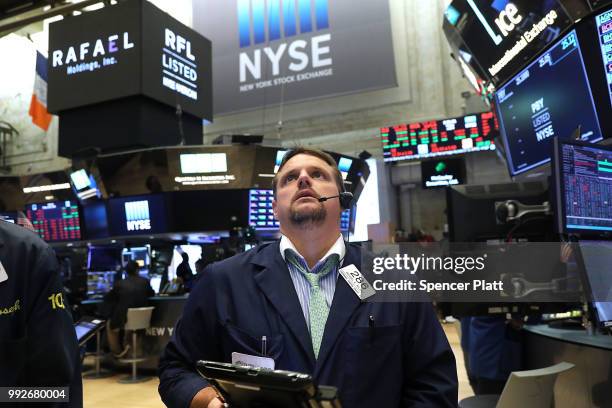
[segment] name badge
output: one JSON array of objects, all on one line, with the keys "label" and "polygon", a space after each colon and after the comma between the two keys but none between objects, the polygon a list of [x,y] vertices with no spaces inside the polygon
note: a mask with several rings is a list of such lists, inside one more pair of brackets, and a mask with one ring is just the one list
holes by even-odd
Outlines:
[{"label": "name badge", "polygon": [[1,262],[0,263],[0,283],[5,281],[8,280],[8,276]]},{"label": "name badge", "polygon": [[249,366],[256,367],[264,369],[275,370],[275,363],[273,359],[265,357],[250,355],[236,352],[232,352],[231,356],[232,360],[232,364]]},{"label": "name badge", "polygon": [[374,295],[376,292],[375,290],[356,267],[352,264],[342,268],[338,271],[359,298],[362,301]]}]

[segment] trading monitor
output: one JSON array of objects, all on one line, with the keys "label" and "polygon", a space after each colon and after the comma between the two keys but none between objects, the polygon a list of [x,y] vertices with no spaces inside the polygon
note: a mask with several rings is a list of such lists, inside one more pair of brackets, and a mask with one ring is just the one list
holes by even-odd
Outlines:
[{"label": "trading monitor", "polygon": [[501,133],[504,143],[509,171],[512,176],[528,171],[549,162],[551,143],[554,137],[569,138],[577,127],[581,128],[580,139],[589,142],[595,142],[602,139],[602,133],[592,91],[589,84],[582,53],[576,32],[572,31],[553,45],[543,54],[515,76],[505,85],[499,88],[495,96]]},{"label": "trading monitor", "polygon": [[498,125],[493,112],[483,112],[460,117],[397,125],[380,129],[384,160],[386,162],[418,159],[485,150],[495,150],[494,137],[497,133]]},{"label": "trading monitor", "polygon": [[121,258],[122,248],[106,246],[90,246],[88,254],[87,269],[94,271],[101,271],[114,270],[121,264]]},{"label": "trading monitor", "polygon": [[[249,226],[258,231],[278,231],[280,227],[279,221],[275,219],[272,207],[272,202],[274,198],[272,190],[264,189],[251,189],[249,192]],[[341,230],[346,232],[349,228],[350,214],[350,210],[344,210],[341,215]]]},{"label": "trading monitor", "polygon": [[63,201],[51,202],[35,204],[31,204],[26,207],[26,216],[33,226],[35,230],[41,238],[48,242],[73,241],[77,241],[81,239],[81,235],[80,214],[78,204],[73,201],[67,200]]},{"label": "trading monitor", "polygon": [[555,140],[553,152],[554,158],[552,167],[555,190],[556,224],[558,233],[577,234],[584,236],[612,237],[612,147],[607,147],[577,142]]}]

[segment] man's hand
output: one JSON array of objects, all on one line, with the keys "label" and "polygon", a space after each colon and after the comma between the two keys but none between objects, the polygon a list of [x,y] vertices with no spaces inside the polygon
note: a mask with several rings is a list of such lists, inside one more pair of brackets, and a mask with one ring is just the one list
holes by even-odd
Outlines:
[{"label": "man's hand", "polygon": [[220,408],[225,407],[223,403],[218,397],[217,393],[213,388],[209,386],[201,390],[195,395],[190,404],[190,408]]}]

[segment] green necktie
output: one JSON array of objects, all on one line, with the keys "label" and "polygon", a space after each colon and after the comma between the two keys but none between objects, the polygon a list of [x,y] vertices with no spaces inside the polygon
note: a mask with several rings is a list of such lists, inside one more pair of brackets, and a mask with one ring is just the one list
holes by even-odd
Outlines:
[{"label": "green necktie", "polygon": [[328,256],[323,265],[319,269],[317,273],[309,272],[305,265],[301,261],[296,253],[292,250],[285,250],[286,259],[297,269],[303,274],[310,284],[309,317],[311,338],[315,357],[318,358],[319,353],[324,331],[329,312],[329,307],[327,304],[324,293],[321,289],[319,283],[321,279],[336,268],[339,263],[339,257],[336,253]]}]

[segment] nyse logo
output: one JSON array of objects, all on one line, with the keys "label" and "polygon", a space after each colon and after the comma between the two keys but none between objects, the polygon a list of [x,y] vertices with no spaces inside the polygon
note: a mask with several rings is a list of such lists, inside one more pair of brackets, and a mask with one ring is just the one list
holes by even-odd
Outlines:
[{"label": "nyse logo", "polygon": [[125,207],[126,221],[127,231],[145,231],[151,229],[151,224],[149,212],[149,207],[147,199],[142,201],[126,202]]},{"label": "nyse logo", "polygon": [[237,0],[238,24],[238,34],[240,48],[250,48],[262,44],[259,48],[241,52],[239,58],[240,83],[252,79],[258,80],[262,78],[262,58],[267,58],[273,76],[279,75],[281,70],[281,64],[293,72],[300,72],[310,68],[318,68],[332,65],[329,43],[332,37],[329,33],[313,36],[308,41],[300,39],[289,42],[281,42],[271,46],[271,42],[299,35],[329,29],[328,0]]},{"label": "nyse logo", "polygon": [[475,0],[466,0],[482,24],[485,29],[496,45],[499,45],[503,39],[502,37],[507,37],[509,33],[515,29],[516,25],[520,23],[523,17],[518,12],[518,7],[509,1],[499,13],[498,17],[494,21],[502,36],[500,36],[491,26],[475,3]]}]

